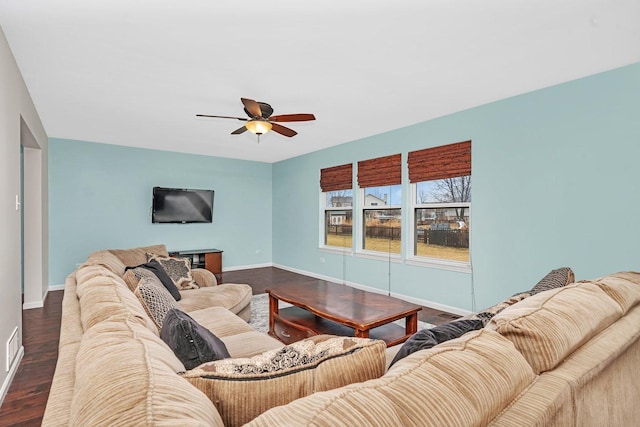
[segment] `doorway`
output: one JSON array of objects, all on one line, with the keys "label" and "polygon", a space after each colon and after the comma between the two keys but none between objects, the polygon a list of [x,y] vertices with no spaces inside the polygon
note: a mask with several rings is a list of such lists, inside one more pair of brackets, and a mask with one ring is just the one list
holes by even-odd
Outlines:
[{"label": "doorway", "polygon": [[47,279],[44,274],[46,270],[43,266],[45,261],[43,256],[46,240],[43,234],[43,221],[46,217],[46,211],[43,199],[43,191],[47,170],[42,163],[42,150],[26,123],[20,117],[21,171],[20,195],[16,201],[16,209],[20,209],[21,227],[21,275],[23,302],[23,309],[43,307],[47,289]]}]

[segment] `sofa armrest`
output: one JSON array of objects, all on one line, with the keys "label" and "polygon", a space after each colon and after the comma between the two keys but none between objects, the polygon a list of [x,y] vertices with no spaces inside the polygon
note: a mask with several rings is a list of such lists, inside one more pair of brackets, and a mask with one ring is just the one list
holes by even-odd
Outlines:
[{"label": "sofa armrest", "polygon": [[194,280],[199,287],[209,287],[217,285],[217,280],[215,275],[208,270],[201,268],[196,268],[191,270]]}]

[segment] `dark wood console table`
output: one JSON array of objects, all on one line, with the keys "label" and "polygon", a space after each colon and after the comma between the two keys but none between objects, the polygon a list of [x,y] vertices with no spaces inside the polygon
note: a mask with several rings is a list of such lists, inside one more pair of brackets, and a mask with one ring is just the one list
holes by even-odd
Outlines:
[{"label": "dark wood console table", "polygon": [[177,256],[191,259],[192,268],[203,268],[214,274],[218,279],[222,279],[222,255],[223,251],[218,249],[203,249],[199,250],[189,250],[170,252],[170,256]]}]

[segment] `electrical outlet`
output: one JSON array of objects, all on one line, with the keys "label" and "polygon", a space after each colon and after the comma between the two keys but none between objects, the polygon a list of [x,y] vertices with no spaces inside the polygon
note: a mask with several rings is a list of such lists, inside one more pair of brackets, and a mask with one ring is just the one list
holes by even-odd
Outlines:
[{"label": "electrical outlet", "polygon": [[258,249],[255,251],[256,256],[257,255],[258,255],[262,253],[262,250]]},{"label": "electrical outlet", "polygon": [[320,263],[325,263],[325,258],[324,257],[320,257]]}]

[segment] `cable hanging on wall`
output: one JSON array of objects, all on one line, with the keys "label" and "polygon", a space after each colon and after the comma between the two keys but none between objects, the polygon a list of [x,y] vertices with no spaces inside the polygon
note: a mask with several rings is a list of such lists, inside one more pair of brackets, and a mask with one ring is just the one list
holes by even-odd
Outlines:
[{"label": "cable hanging on wall", "polygon": [[346,243],[346,238],[344,234],[343,235],[343,261],[343,285],[346,285],[346,259],[347,261],[346,254],[347,250]]},{"label": "cable hanging on wall", "polygon": [[[391,242],[392,238],[389,238],[388,251],[388,296],[391,296]],[[391,237],[393,237],[393,228],[391,228]]]}]

